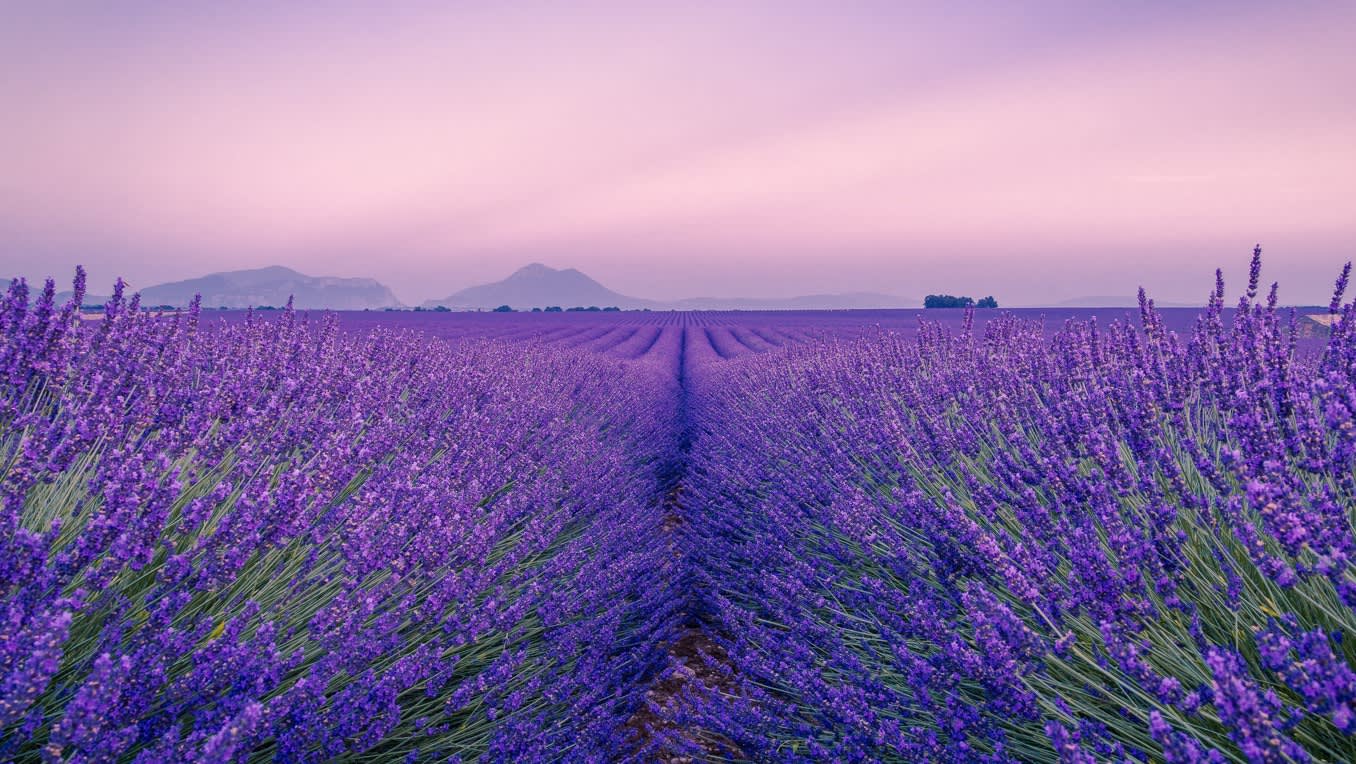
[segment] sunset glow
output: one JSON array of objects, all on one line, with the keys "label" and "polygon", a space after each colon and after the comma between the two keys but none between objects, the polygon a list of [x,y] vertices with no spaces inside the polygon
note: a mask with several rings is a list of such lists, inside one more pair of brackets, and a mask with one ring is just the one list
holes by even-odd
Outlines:
[{"label": "sunset glow", "polygon": [[1199,301],[1197,285],[1220,262],[1241,264],[1254,241],[1264,242],[1292,299],[1319,298],[1356,235],[1356,103],[1344,90],[1356,77],[1356,10],[1335,4],[1201,6],[1193,11],[1045,3],[1037,11],[993,2],[959,15],[894,3],[740,5],[696,10],[621,3],[581,6],[405,4],[398,10],[294,4],[189,5],[144,3],[121,9],[9,10],[0,44],[0,260],[14,275],[63,275],[83,261],[99,283],[121,274],[142,285],[226,268],[284,264],[313,274],[378,277],[413,302],[504,275],[531,260],[581,268],[622,292],[664,298],[709,294],[786,295],[808,291],[870,289],[912,295],[957,284],[1027,304],[1091,294],[1127,294],[1141,281],[1168,299]]}]

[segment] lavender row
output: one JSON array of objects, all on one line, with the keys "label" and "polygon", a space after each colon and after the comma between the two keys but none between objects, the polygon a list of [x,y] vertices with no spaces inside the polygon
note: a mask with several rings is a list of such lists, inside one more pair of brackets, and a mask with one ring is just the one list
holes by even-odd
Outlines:
[{"label": "lavender row", "polygon": [[692,377],[696,426],[684,529],[721,659],[710,662],[727,680],[692,696],[687,721],[727,756],[763,760],[1067,762],[1117,761],[1220,762],[1356,761],[1356,532],[1356,307],[1341,304],[1345,272],[1330,309],[1337,320],[1322,354],[1302,354],[1296,317],[1257,295],[1260,261],[1255,256],[1251,283],[1234,311],[1225,311],[1222,281],[1195,326],[1183,336],[1169,330],[1147,300],[1138,322],[1069,321],[1051,338],[1038,322],[1000,316],[978,332],[969,319],[956,331],[925,322],[908,338],[884,332],[867,339],[794,346],[787,351],[701,367]]},{"label": "lavender row", "polygon": [[202,331],[197,308],[173,317],[151,317],[117,291],[100,321],[79,321],[83,274],[70,305],[54,305],[52,284],[37,296],[15,281],[0,311],[0,759],[168,761],[373,759],[601,760],[637,744],[627,722],[641,703],[642,680],[664,660],[658,645],[677,628],[676,557],[661,531],[655,477],[673,459],[672,378],[668,371],[535,344],[445,343],[400,331],[339,332],[335,320],[312,323],[290,312]]}]

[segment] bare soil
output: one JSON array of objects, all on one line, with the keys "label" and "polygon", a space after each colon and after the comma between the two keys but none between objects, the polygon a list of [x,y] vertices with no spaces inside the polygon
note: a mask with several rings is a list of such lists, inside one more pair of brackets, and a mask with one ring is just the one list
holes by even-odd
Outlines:
[{"label": "bare soil", "polygon": [[[645,694],[646,702],[628,722],[643,750],[658,747],[647,760],[664,764],[689,764],[694,761],[741,759],[744,755],[731,740],[709,731],[684,726],[683,717],[690,702],[689,695],[711,692],[733,695],[736,691],[726,650],[712,639],[704,625],[694,622],[684,628],[668,648],[669,670],[660,674]],[[681,509],[682,487],[679,482],[664,495],[665,516],[661,528],[672,538],[683,523]],[[679,558],[683,553],[674,542],[674,555]],[[701,752],[696,759],[692,754],[692,749]],[[661,744],[657,741],[681,741]]]}]

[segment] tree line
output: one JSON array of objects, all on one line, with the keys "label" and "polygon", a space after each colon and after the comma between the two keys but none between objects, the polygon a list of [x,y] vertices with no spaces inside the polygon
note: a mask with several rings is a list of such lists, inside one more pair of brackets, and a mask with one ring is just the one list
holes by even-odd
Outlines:
[{"label": "tree line", "polygon": [[925,297],[924,308],[965,308],[969,307],[984,308],[997,308],[998,304],[994,296],[987,296],[976,301],[972,297],[966,296],[940,295],[930,294]]}]

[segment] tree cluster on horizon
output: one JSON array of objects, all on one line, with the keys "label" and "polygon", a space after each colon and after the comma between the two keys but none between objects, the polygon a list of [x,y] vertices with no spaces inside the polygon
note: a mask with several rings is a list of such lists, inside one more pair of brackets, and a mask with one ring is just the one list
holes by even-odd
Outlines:
[{"label": "tree cluster on horizon", "polygon": [[930,294],[925,297],[924,308],[965,308],[969,307],[986,308],[997,308],[998,304],[994,296],[987,296],[977,301],[968,296],[938,295]]}]

